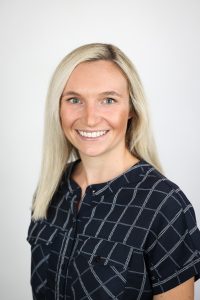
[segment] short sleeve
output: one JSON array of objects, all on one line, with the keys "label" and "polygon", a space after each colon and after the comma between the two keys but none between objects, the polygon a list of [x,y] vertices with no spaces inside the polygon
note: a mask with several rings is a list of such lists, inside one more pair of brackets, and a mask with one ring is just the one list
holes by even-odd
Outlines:
[{"label": "short sleeve", "polygon": [[147,269],[152,286],[153,294],[157,294],[162,293],[177,286],[187,280],[194,276],[195,277],[195,281],[200,278],[200,232],[197,226],[195,212],[193,207],[182,191],[179,189],[176,191],[171,191],[165,198],[157,209],[146,241],[145,252],[145,257]]}]

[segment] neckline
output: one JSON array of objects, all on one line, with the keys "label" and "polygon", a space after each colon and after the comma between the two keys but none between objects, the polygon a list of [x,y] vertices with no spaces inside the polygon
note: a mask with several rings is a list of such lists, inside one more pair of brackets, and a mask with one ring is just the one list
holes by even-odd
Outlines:
[{"label": "neckline", "polygon": [[[112,193],[114,193],[117,187],[118,190],[120,186],[125,186],[136,181],[138,181],[138,176],[141,180],[141,178],[140,174],[145,172],[145,167],[149,167],[150,166],[145,160],[141,159],[139,161],[131,166],[120,174],[109,180],[104,182],[92,184],[88,185],[87,190],[88,188],[92,189],[93,193],[94,194],[98,195],[106,190],[108,190]],[[73,192],[74,190],[81,189],[81,188],[75,180],[71,178],[71,175],[74,168],[81,160],[81,158],[70,163],[67,174],[67,181],[70,192]]]}]

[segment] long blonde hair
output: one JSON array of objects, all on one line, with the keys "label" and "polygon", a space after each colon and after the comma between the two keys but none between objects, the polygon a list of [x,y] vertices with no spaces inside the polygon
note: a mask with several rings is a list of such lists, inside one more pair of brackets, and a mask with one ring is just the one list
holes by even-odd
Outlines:
[{"label": "long blonde hair", "polygon": [[134,117],[128,121],[126,136],[126,142],[131,153],[137,157],[145,160],[154,166],[158,170],[163,172],[158,158],[149,120],[147,105],[142,85],[137,72],[133,64],[125,54],[120,49],[110,44],[94,43],[92,44],[84,45],[76,49],[67,55],[60,63],[56,69],[51,80],[47,94],[45,114],[45,121],[43,145],[43,155],[40,176],[36,191],[33,198],[32,211],[32,217],[34,220],[46,218],[48,206],[58,186],[61,177],[66,167],[67,163],[77,158],[78,154],[71,143],[66,138],[61,127],[60,116],[60,100],[63,90],[70,75],[76,66],[81,63],[87,61],[106,60],[113,61],[122,71],[128,80],[130,99],[134,113]]}]

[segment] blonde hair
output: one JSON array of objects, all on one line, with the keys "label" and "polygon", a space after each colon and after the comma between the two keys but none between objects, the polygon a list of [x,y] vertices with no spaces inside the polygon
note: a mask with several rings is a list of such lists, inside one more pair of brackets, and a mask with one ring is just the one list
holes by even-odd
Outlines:
[{"label": "blonde hair", "polygon": [[97,43],[84,45],[76,49],[67,55],[60,63],[56,69],[51,80],[47,94],[45,114],[45,121],[43,147],[43,156],[39,180],[36,191],[33,198],[32,211],[32,218],[36,220],[42,218],[46,218],[48,206],[58,186],[59,182],[68,162],[72,161],[78,157],[78,153],[71,143],[66,138],[61,127],[60,116],[60,99],[68,78],[76,66],[83,62],[102,60],[108,60],[113,62],[122,70],[128,81],[129,86],[130,100],[134,114],[133,118],[129,120],[127,128],[126,141],[130,152],[137,157],[145,160],[154,166],[158,170],[163,172],[158,158],[149,120],[147,105],[142,85],[137,72],[134,66],[127,56],[118,48],[114,45]]}]

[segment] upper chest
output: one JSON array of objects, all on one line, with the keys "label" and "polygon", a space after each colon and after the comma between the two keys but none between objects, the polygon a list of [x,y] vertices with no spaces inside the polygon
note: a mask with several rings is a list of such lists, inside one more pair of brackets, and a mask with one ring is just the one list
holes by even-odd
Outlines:
[{"label": "upper chest", "polygon": [[[81,189],[71,192],[57,194],[49,209],[50,223],[55,226],[60,228],[65,231],[69,232],[73,232],[73,236],[76,235],[104,239],[109,241],[118,242],[140,249],[143,245],[144,241],[152,220],[157,208],[155,196],[153,198],[155,202],[154,209],[151,204],[152,202],[148,195],[148,191],[138,189],[129,187],[121,187],[114,193],[110,191],[100,193],[90,187],[86,189],[85,196],[81,199]],[[71,227],[75,230],[70,231]]]}]

